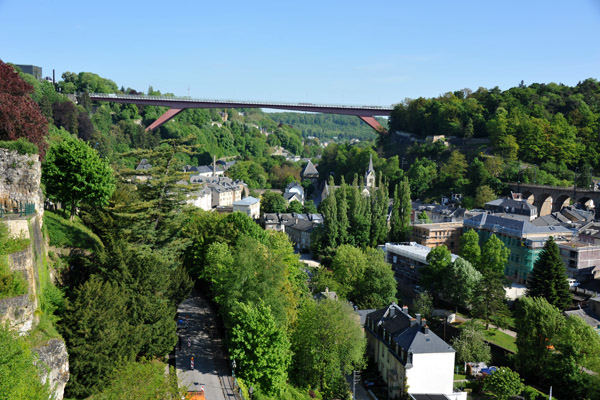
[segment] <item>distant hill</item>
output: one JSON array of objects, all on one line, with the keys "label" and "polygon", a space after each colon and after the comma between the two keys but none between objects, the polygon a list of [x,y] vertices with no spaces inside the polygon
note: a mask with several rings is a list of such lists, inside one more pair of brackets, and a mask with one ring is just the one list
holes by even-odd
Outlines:
[{"label": "distant hill", "polygon": [[[349,140],[353,138],[364,140],[372,140],[376,138],[376,132],[356,116],[352,116],[324,114],[286,112],[281,112],[279,113],[268,113],[267,115],[276,122],[289,125],[301,131],[303,137],[306,138],[312,136],[322,139],[331,139],[336,137],[340,140]],[[387,120],[383,118],[376,118],[383,126],[387,127]]]}]

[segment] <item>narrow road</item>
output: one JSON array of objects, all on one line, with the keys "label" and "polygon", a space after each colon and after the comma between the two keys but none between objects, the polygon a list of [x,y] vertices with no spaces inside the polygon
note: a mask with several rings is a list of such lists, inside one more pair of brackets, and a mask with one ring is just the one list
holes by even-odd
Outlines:
[{"label": "narrow road", "polygon": [[[217,329],[215,316],[208,302],[194,290],[188,299],[181,303],[178,308],[179,319],[185,321],[186,328],[179,328],[178,333],[180,337],[180,343],[175,350],[177,375],[182,386],[186,386],[188,391],[197,390],[204,386],[206,400],[235,400],[236,396],[231,387],[232,381],[222,346],[222,342]],[[192,370],[192,356],[194,363]]]}]

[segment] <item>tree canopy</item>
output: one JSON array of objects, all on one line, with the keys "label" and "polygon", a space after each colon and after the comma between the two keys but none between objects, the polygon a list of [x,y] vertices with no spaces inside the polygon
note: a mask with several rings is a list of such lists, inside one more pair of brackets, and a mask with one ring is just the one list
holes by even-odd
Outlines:
[{"label": "tree canopy", "polygon": [[0,140],[16,140],[20,138],[25,138],[37,146],[39,150],[41,159],[43,158],[47,147],[45,139],[48,132],[48,123],[46,119],[35,102],[30,96],[34,89],[31,85],[24,81],[15,70],[13,66],[5,63],[0,60]]},{"label": "tree canopy", "polygon": [[572,296],[569,291],[569,285],[567,279],[565,266],[561,258],[557,244],[551,236],[545,243],[544,248],[535,262],[534,267],[531,273],[528,277],[527,286],[527,295],[533,297],[543,297],[552,305],[562,310],[566,309],[571,304]]},{"label": "tree canopy", "polygon": [[75,216],[76,208],[81,202],[95,206],[106,205],[115,188],[115,181],[112,169],[106,160],[100,158],[94,149],[84,142],[67,134],[63,134],[60,141],[53,144],[49,150],[43,167],[42,181],[50,198],[60,201],[70,208],[71,217]]}]

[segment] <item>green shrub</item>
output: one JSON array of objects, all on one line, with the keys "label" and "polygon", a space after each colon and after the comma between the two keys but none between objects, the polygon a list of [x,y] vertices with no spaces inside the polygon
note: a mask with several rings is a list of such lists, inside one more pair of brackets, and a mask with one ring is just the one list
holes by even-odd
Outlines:
[{"label": "green shrub", "polygon": [[8,264],[5,259],[2,260],[0,260],[0,299],[4,298],[13,297],[19,296],[27,293],[27,283],[25,279],[21,273],[17,271],[9,271]]},{"label": "green shrub", "polygon": [[22,273],[18,271],[10,271],[8,260],[8,254],[9,254],[24,250],[29,244],[29,239],[14,239],[9,237],[8,232],[8,228],[4,223],[0,223],[0,299],[19,296],[27,293],[27,283]]},{"label": "green shrub", "polygon": [[0,141],[0,148],[4,148],[9,150],[16,151],[20,154],[24,155],[29,154],[38,154],[39,151],[37,146],[33,143],[29,142],[26,138],[20,138],[15,141]]}]

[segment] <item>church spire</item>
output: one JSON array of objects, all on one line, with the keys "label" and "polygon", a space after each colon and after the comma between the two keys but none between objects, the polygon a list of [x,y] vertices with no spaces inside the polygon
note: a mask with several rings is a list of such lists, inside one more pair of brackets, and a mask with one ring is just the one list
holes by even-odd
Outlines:
[{"label": "church spire", "polygon": [[373,166],[372,157],[372,153],[370,156],[369,166],[368,169],[365,174],[365,186],[367,189],[371,188],[375,188],[375,172]]}]

